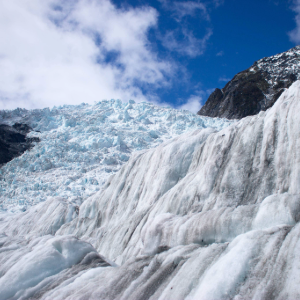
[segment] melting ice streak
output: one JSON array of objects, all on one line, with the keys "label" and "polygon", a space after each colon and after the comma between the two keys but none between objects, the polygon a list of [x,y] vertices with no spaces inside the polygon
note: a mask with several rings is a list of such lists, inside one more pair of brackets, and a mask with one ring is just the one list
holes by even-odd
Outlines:
[{"label": "melting ice streak", "polygon": [[31,297],[41,299],[250,299],[300,299],[299,283],[300,215],[300,143],[299,138],[300,82],[298,81],[284,92],[272,108],[255,116],[247,117],[219,131],[212,128],[202,128],[185,133],[144,152],[135,152],[121,169],[107,180],[103,188],[83,202],[78,211],[74,204],[62,198],[54,197],[17,215],[2,214],[0,260],[0,294],[3,299],[27,299]]}]

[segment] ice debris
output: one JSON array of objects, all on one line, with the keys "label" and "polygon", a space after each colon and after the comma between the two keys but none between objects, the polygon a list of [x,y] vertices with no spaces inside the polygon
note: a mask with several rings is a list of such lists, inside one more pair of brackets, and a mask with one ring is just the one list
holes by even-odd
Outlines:
[{"label": "ice debris", "polygon": [[132,100],[125,104],[119,100],[104,100],[93,105],[83,104],[75,106],[67,105],[51,108],[30,110],[20,109],[9,111],[0,111],[0,123],[11,125],[17,122],[25,123],[35,129],[27,137],[39,137],[41,141],[32,149],[3,166],[0,170],[0,211],[22,211],[31,206],[55,196],[62,197],[78,205],[88,197],[99,191],[109,176],[119,170],[122,165],[129,160],[131,153],[155,147],[161,143],[188,131],[208,127],[219,130],[233,123],[225,119],[214,119],[195,115],[187,111],[159,107],[149,103],[136,103]]}]

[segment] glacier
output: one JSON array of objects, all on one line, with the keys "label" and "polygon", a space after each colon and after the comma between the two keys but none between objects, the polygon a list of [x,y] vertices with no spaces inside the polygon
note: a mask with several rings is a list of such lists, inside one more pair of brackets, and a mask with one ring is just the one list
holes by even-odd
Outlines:
[{"label": "glacier", "polygon": [[119,100],[104,100],[91,105],[86,104],[76,105],[66,105],[59,107],[32,110],[18,109],[11,111],[0,111],[0,123],[11,125],[17,122],[25,123],[34,129],[26,137],[38,137],[40,141],[34,148],[9,162],[0,169],[0,211],[19,212],[27,209],[54,196],[62,197],[79,205],[88,197],[99,191],[110,175],[118,171],[123,164],[128,161],[131,153],[155,147],[161,143],[185,132],[200,128],[210,127],[219,130],[233,123],[225,119],[215,119],[197,116],[187,111],[159,107],[149,103],[136,103],[132,100],[125,104]]},{"label": "glacier", "polygon": [[28,208],[25,212],[16,214],[5,210],[0,215],[0,299],[206,299],[300,299],[299,279],[300,275],[299,257],[300,253],[300,125],[299,120],[300,100],[300,81],[296,81],[289,89],[285,90],[272,108],[257,115],[244,118],[225,127],[203,126],[166,140],[150,149],[132,152],[127,162],[114,174],[107,178],[102,188],[91,195],[80,205],[61,196],[55,196]]}]

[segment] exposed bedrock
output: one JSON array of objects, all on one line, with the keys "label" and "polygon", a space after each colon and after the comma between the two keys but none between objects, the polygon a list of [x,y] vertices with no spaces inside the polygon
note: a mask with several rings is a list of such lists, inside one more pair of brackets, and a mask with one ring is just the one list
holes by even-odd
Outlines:
[{"label": "exposed bedrock", "polygon": [[283,53],[261,59],[255,62],[250,68],[235,75],[233,79],[227,83],[223,89],[216,89],[209,97],[205,104],[197,114],[212,117],[219,117],[231,119],[240,119],[247,116],[254,115],[273,106],[273,105],[285,89],[298,79],[300,79],[299,75],[300,71],[300,46],[297,46]]},{"label": "exposed bedrock", "polygon": [[0,166],[10,161],[14,158],[19,156],[27,150],[33,147],[35,142],[39,142],[39,138],[26,138],[27,133],[28,133],[32,130],[27,124],[16,123],[12,126],[4,124],[0,124]]}]

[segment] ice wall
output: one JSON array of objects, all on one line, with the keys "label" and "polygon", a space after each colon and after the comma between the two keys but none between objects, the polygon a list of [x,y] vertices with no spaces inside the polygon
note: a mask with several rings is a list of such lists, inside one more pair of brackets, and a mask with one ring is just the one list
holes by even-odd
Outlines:
[{"label": "ice wall", "polygon": [[[86,200],[77,210],[62,204],[60,210],[63,219],[53,238],[62,239],[75,235],[81,243],[90,243],[92,248],[88,248],[90,252],[98,251],[106,263],[81,269],[80,259],[76,260],[72,266],[66,265],[65,269],[49,277],[40,276],[41,280],[21,289],[8,280],[10,271],[0,266],[0,280],[7,283],[5,289],[14,292],[13,299],[25,299],[31,297],[41,299],[238,299],[300,299],[299,281],[300,269],[298,261],[300,245],[300,195],[299,191],[300,169],[300,124],[299,119],[300,101],[300,84],[298,80],[285,92],[271,109],[256,116],[246,118],[218,132],[209,128],[188,132],[145,152],[133,154],[126,165],[106,182],[103,189]],[[3,218],[3,244],[7,250],[0,253],[2,261],[10,257],[10,269],[21,262],[20,277],[31,269],[34,259],[25,264],[23,258],[14,254],[17,241],[22,236],[31,241],[38,238],[39,232],[47,233],[46,221],[41,226],[34,213],[43,214],[45,202],[23,214],[23,220],[14,215],[11,223],[8,215]],[[34,233],[18,230],[28,218],[33,220]],[[54,209],[61,200],[54,198],[51,205]],[[37,251],[25,245],[24,251]],[[78,243],[78,250],[87,248]],[[4,288],[0,286],[0,295]]]}]

